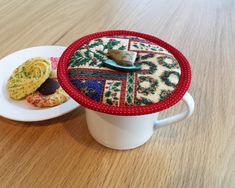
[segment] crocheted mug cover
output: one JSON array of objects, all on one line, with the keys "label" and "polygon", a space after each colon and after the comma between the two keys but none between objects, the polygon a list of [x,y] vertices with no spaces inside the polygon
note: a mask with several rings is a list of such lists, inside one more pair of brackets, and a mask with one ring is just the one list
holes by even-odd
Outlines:
[{"label": "crocheted mug cover", "polygon": [[[58,67],[58,78],[61,85],[66,92],[75,100],[82,105],[93,110],[115,115],[141,115],[158,112],[167,108],[177,103],[183,96],[189,87],[191,79],[191,73],[190,66],[186,58],[176,49],[167,43],[153,36],[146,34],[131,31],[115,30],[96,33],[82,37],[70,45],[61,56]],[[141,66],[141,70],[133,72],[125,72],[106,67],[103,63],[109,58],[107,55],[108,49],[131,51],[137,52],[137,58],[134,65]]]}]

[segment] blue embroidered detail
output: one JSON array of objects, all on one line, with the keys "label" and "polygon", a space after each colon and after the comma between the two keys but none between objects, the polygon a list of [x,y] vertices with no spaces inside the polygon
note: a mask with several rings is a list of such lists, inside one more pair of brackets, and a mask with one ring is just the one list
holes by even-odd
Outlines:
[{"label": "blue embroidered detail", "polygon": [[98,102],[101,101],[102,97],[102,93],[105,81],[101,80],[90,80],[78,79],[76,80],[71,80],[71,83],[78,89],[87,96],[92,99]]}]

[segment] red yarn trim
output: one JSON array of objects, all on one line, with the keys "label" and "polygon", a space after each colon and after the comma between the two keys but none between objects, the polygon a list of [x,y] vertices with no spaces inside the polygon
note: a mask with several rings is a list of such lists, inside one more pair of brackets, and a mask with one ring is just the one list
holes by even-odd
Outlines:
[{"label": "red yarn trim", "polygon": [[[132,31],[120,30],[114,30],[108,31],[100,32],[88,35],[81,38],[76,41],[69,46],[64,52],[61,57],[59,61],[58,68],[58,79],[61,85],[66,92],[76,101],[82,105],[93,110],[98,111],[109,114],[126,116],[135,115],[141,115],[159,112],[172,106],[182,99],[190,84],[191,78],[191,71],[190,66],[187,60],[182,53],[169,44],[159,39],[154,36],[142,33]],[[156,103],[144,106],[139,106],[117,107],[113,106],[104,104],[100,102],[95,101],[87,97],[75,88],[70,81],[68,75],[68,63],[70,58],[79,47],[93,39],[102,37],[107,36],[111,37],[116,35],[121,35],[125,36],[127,35],[140,37],[150,41],[164,48],[170,52],[178,61],[181,68],[181,72],[180,79],[178,83],[177,87],[167,98]]]}]

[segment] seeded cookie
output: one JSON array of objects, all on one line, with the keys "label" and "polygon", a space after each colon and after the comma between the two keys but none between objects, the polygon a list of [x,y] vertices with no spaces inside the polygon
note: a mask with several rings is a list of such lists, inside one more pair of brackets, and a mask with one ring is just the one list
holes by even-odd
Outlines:
[{"label": "seeded cookie", "polygon": [[11,76],[10,77],[7,83],[7,87],[9,94],[10,97],[17,100],[21,99],[34,92],[47,80],[50,75],[51,71],[51,64],[49,60],[48,59],[37,57],[39,58],[33,58],[28,60],[24,63],[15,69]]},{"label": "seeded cookie", "polygon": [[45,95],[37,91],[30,95],[26,97],[27,102],[34,105],[34,106],[42,108],[45,107],[49,107],[56,106],[63,103],[67,101],[69,97],[65,91],[60,87],[59,87],[53,94]]}]

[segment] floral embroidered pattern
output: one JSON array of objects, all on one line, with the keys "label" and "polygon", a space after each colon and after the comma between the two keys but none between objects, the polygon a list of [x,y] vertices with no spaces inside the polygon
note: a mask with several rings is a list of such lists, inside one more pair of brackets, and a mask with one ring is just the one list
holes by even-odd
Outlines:
[{"label": "floral embroidered pattern", "polygon": [[166,67],[170,69],[175,68],[179,68],[179,66],[178,61],[174,58],[170,56],[160,56],[162,57],[157,57],[158,61],[159,64]]},{"label": "floral embroidered pattern", "polygon": [[[142,68],[142,70],[146,72],[145,73],[151,74],[155,73],[155,72],[157,69],[157,65],[153,63],[150,61],[140,61],[136,63],[139,64],[143,67]],[[147,69],[145,68],[143,68],[144,65],[148,67]]]},{"label": "floral embroidered pattern", "polygon": [[157,45],[155,45],[147,43],[135,41],[131,41],[131,50],[144,51],[160,52],[164,52],[164,51],[168,52],[166,50]]},{"label": "floral embroidered pattern", "polygon": [[178,72],[174,71],[167,71],[163,72],[163,73],[160,77],[163,82],[168,86],[171,86],[175,88],[177,85],[178,84],[171,82],[173,81],[169,81],[171,80],[169,79],[171,75],[175,75],[179,80],[179,76],[180,76]]},{"label": "floral embroidered pattern", "polygon": [[105,88],[103,100],[104,103],[110,105],[119,106],[120,95],[121,87],[121,81],[119,81],[107,80],[105,86]]},{"label": "floral embroidered pattern", "polygon": [[72,67],[79,67],[82,65],[86,65],[90,67],[102,67],[102,63],[107,59],[106,53],[107,55],[107,50],[110,49],[126,50],[127,48],[127,46],[123,45],[121,42],[121,40],[111,38],[109,39],[103,40],[99,38],[89,42],[78,49],[71,57],[69,62],[69,66]]},{"label": "floral embroidered pattern", "polygon": [[[144,95],[155,94],[158,84],[158,81],[153,78],[149,76],[140,76],[138,77],[137,86],[137,91],[142,94]],[[143,84],[144,83],[146,84]]]},{"label": "floral embroidered pattern", "polygon": [[[74,53],[69,62],[68,71],[68,75],[72,84],[86,96],[95,101],[108,105],[125,107],[132,106],[142,106],[156,103],[168,97],[176,88],[180,78],[180,67],[177,60],[166,50],[159,46],[140,38],[128,36],[117,36],[115,37],[105,37],[92,40],[82,46]],[[134,65],[141,65],[141,70],[134,72],[123,72],[111,69],[103,66],[103,61],[108,59],[107,53],[108,49],[123,50],[130,50],[138,53]]]},{"label": "floral embroidered pattern", "polygon": [[139,97],[141,98],[136,98],[136,105],[141,106],[151,104],[153,104],[153,101],[145,97]]},{"label": "floral embroidered pattern", "polygon": [[127,106],[133,105],[134,101],[134,94],[135,80],[134,80],[135,78],[134,73],[130,73],[129,75],[128,73],[127,81],[126,94],[125,101]]},{"label": "floral embroidered pattern", "polygon": [[160,94],[160,100],[162,100],[169,96],[172,92],[170,91],[172,90],[162,90]]}]

